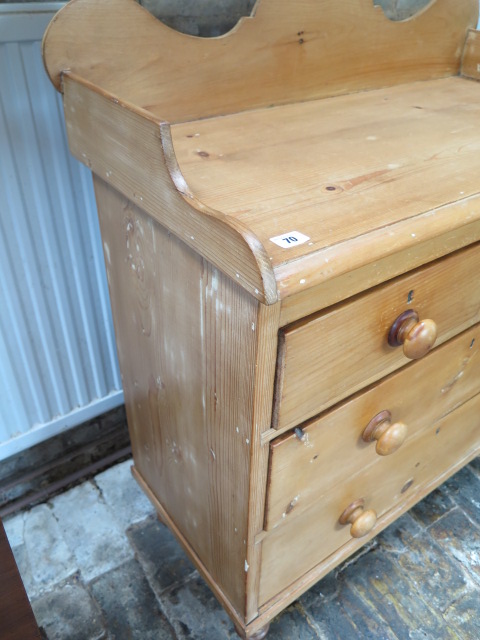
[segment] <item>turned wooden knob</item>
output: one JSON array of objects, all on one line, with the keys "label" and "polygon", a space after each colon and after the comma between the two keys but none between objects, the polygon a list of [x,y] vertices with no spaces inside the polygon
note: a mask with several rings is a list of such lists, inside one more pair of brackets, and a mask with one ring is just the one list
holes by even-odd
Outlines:
[{"label": "turned wooden knob", "polygon": [[420,320],[417,312],[413,310],[407,310],[398,317],[393,324],[389,332],[388,341],[391,346],[399,346],[403,344],[403,351],[405,356],[410,359],[419,359],[426,355],[434,345],[437,335],[437,327],[435,322],[430,319]]},{"label": "turned wooden knob", "polygon": [[369,423],[363,432],[362,437],[365,442],[371,442],[376,440],[376,453],[383,456],[392,455],[402,445],[406,438],[407,432],[407,427],[403,422],[392,423],[391,411],[385,410],[375,416]]},{"label": "turned wooden knob", "polygon": [[371,509],[364,511],[364,499],[359,499],[346,508],[340,517],[339,522],[343,525],[349,523],[351,524],[350,533],[353,538],[360,538],[371,532],[375,525],[377,520],[377,516],[375,511]]}]

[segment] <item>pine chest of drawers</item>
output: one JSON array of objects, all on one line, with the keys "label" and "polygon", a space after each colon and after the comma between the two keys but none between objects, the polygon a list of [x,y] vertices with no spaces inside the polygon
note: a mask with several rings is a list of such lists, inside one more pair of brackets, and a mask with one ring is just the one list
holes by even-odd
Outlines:
[{"label": "pine chest of drawers", "polygon": [[192,38],[168,29],[131,0],[73,0],[53,20],[43,42],[46,69],[63,98],[70,149],[93,172],[134,460],[134,474],[166,524],[172,529],[245,638],[263,638],[271,618],[349,555],[480,452],[480,34],[472,29],[478,19],[478,0],[438,0],[409,20],[393,23],[371,1],[265,0],[228,35],[212,39]]}]

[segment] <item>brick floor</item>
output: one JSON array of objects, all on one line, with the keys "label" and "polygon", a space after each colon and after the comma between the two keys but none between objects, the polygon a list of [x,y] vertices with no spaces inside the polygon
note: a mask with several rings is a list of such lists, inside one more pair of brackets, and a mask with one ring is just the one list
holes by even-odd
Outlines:
[{"label": "brick floor", "polygon": [[[5,527],[38,622],[45,630],[49,640],[224,640],[237,638],[232,624],[171,534],[157,519],[152,508],[132,478],[127,460],[46,503],[15,515],[5,521]],[[273,640],[354,640],[362,639],[389,640],[480,640],[480,462],[478,458],[374,539],[354,557],[328,575],[273,621],[269,637]]]}]

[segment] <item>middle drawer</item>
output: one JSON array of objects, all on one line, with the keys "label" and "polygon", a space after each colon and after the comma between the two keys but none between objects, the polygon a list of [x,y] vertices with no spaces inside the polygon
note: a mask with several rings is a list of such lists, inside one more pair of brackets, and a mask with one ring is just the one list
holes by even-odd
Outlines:
[{"label": "middle drawer", "polygon": [[[385,379],[367,391],[361,393],[296,431],[280,436],[271,443],[267,501],[265,515],[265,530],[272,529],[285,520],[294,518],[318,500],[336,485],[374,464],[380,457],[376,450],[378,441],[364,442],[362,435],[369,424],[379,413],[389,411],[393,431],[387,433],[388,421],[382,424],[387,441],[383,441],[384,454],[398,446],[401,429],[393,430],[397,423],[405,424],[406,438],[403,446],[407,446],[425,426],[429,426],[480,391],[480,326],[476,325],[432,352],[422,360],[411,364]],[[392,466],[396,465],[397,451],[390,454]]]}]

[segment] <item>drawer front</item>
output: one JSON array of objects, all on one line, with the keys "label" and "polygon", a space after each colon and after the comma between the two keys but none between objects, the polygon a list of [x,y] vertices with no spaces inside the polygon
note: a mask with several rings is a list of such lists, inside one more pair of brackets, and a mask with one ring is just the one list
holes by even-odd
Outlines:
[{"label": "drawer front", "polygon": [[[476,325],[432,352],[422,360],[411,364],[383,380],[368,391],[360,394],[302,428],[302,439],[292,431],[271,442],[268,490],[265,523],[267,530],[296,517],[333,487],[375,463],[379,457],[377,447],[386,457],[386,466],[396,467],[400,451],[418,436],[419,432],[476,394],[480,391],[480,325]],[[361,437],[372,418],[385,411],[391,412],[390,426],[387,420],[377,427],[377,436],[382,436],[378,442],[374,439],[367,443]],[[406,425],[406,438],[397,450],[393,451],[400,443],[405,430],[397,428],[398,422]]]},{"label": "drawer front", "polygon": [[437,346],[480,320],[480,245],[475,245],[407,275],[396,279],[348,302],[337,306],[308,322],[292,326],[281,335],[273,424],[275,428],[293,427],[355,392],[410,362],[404,355],[402,347],[391,347],[388,343],[389,330],[398,316],[408,309],[415,309],[421,319],[434,319],[438,329]]},{"label": "drawer front", "polygon": [[[332,490],[300,516],[271,531],[262,542],[262,563],[260,581],[260,605],[266,602],[351,540],[350,525],[341,525],[338,518],[346,508],[360,498],[364,499],[366,509],[374,509],[380,518],[392,508],[401,506],[405,500],[414,498],[415,493],[421,498],[424,490],[456,465],[480,452],[480,395],[478,395],[424,431],[406,447],[399,449],[394,470],[388,458],[379,458],[375,464]],[[383,528],[381,519],[372,530],[378,532]]]}]

